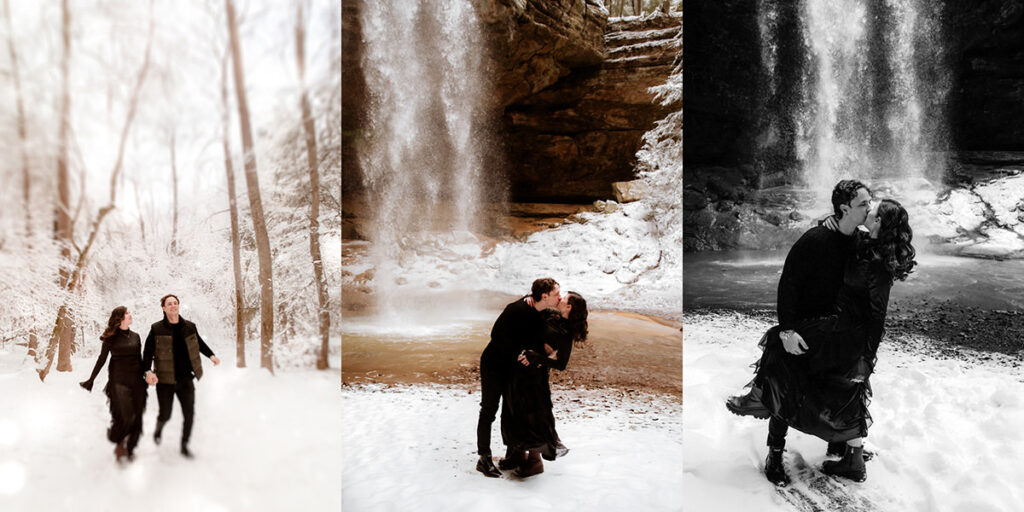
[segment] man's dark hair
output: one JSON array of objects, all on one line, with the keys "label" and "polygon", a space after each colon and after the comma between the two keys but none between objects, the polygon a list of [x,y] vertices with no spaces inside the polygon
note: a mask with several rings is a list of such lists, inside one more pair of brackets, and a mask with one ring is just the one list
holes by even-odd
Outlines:
[{"label": "man's dark hair", "polygon": [[164,307],[167,299],[172,297],[176,299],[179,303],[180,305],[180,300],[176,295],[172,294],[168,294],[164,296],[160,299],[161,308],[162,307]]},{"label": "man's dark hair", "polygon": [[531,294],[532,298],[536,301],[541,300],[542,295],[551,292],[558,284],[553,278],[542,278],[534,281],[532,285]]},{"label": "man's dark hair", "polygon": [[862,188],[871,193],[869,188],[859,181],[855,180],[841,180],[835,186],[832,192],[831,200],[833,207],[836,219],[841,219],[843,214],[840,208],[841,205],[848,205],[856,196],[858,190]]}]

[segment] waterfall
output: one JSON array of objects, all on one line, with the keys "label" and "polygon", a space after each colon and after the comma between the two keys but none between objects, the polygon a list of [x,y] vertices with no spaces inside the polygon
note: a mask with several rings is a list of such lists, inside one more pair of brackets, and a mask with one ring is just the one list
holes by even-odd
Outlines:
[{"label": "waterfall", "polygon": [[405,2],[364,2],[361,14],[364,52],[362,62],[367,86],[366,131],[359,147],[359,160],[371,213],[371,256],[375,271],[374,282],[376,299],[384,316],[396,316],[396,291],[406,264],[417,249],[469,237],[481,212],[483,145],[482,111],[486,99],[482,69],[482,36],[472,3],[461,0],[422,0]]},{"label": "waterfall", "polygon": [[[828,205],[830,189],[838,180],[847,178],[901,183],[907,189],[938,181],[945,174],[946,118],[945,108],[949,82],[942,43],[941,7],[927,0],[804,0],[792,9],[793,20],[786,34],[778,21],[783,2],[762,0],[758,4],[762,46],[762,63],[766,70],[765,96],[773,103],[785,106],[768,114],[789,117],[771,123],[792,125],[792,136],[779,143],[792,145],[791,151],[778,151],[790,155],[801,184],[814,192],[820,206]],[[777,47],[788,37],[796,51],[789,59],[779,57]],[[777,77],[782,73],[795,72],[785,66],[798,68],[797,76],[787,89]]]}]

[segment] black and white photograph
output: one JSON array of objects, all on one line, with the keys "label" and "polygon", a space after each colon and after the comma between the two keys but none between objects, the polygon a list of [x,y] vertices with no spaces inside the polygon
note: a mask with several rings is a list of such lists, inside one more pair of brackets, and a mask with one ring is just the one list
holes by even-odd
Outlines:
[{"label": "black and white photograph", "polygon": [[1024,424],[1024,147],[1023,4],[1017,0],[968,2],[895,0],[689,1],[684,8],[684,509],[726,511],[1013,511],[1024,497],[1021,428]]}]

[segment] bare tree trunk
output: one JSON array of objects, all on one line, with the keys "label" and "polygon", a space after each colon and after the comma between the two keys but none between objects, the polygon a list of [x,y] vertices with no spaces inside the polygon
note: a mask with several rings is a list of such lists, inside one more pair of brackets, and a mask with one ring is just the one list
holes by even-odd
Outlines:
[{"label": "bare tree trunk", "polygon": [[[117,159],[112,170],[110,182],[110,195],[108,204],[101,208],[91,224],[86,244],[79,250],[77,259],[66,283],[62,281],[63,288],[69,293],[74,293],[81,283],[90,249],[94,243],[104,219],[109,212],[114,209],[116,202],[117,183],[123,167],[123,161],[129,133],[135,116],[139,97],[149,68],[153,34],[153,18],[151,13],[147,44],[143,63],[138,75],[127,113],[125,123],[121,132]],[[68,361],[67,369],[70,370],[70,340],[65,348],[63,336],[68,332],[73,337],[74,327],[68,302],[59,307],[57,318],[45,352],[45,366],[38,370],[39,378],[44,381],[52,365],[54,353],[60,344],[58,371],[64,371],[61,367],[66,349]],[[65,11],[65,24],[68,20],[67,11],[67,0],[63,0]],[[68,44],[67,38],[64,44]]]},{"label": "bare tree trunk", "polygon": [[261,287],[261,366],[273,372],[272,343],[274,331],[274,304],[271,253],[260,193],[254,146],[245,90],[243,63],[233,4],[231,0],[225,0],[228,27],[231,41],[233,68],[243,147],[245,175],[259,262],[259,279]]},{"label": "bare tree trunk", "polygon": [[222,63],[221,97],[223,108],[223,134],[222,141],[227,182],[230,214],[234,280],[235,284],[236,349],[236,367],[241,368],[246,368],[245,347],[245,325],[243,311],[244,284],[242,278],[240,259],[240,240],[238,214],[236,200],[235,182],[229,138],[229,113],[227,65],[230,53],[226,51]]},{"label": "bare tree trunk", "polygon": [[175,132],[172,127],[170,139],[170,151],[172,178],[173,200],[172,227],[172,231],[171,250],[172,254],[177,254],[177,246],[176,242],[178,223],[178,185],[176,163],[176,155]]},{"label": "bare tree trunk", "polygon": [[326,280],[324,273],[319,238],[319,208],[320,204],[319,163],[317,148],[315,125],[306,88],[304,82],[304,34],[302,0],[297,3],[297,17],[295,30],[296,42],[296,53],[299,79],[301,90],[301,109],[307,154],[311,190],[309,222],[310,251],[318,300],[318,319],[321,348],[317,363],[317,369],[329,369],[328,355],[330,319],[329,308],[329,299]]},{"label": "bare tree trunk", "polygon": [[[62,54],[60,66],[61,72],[61,103],[60,108],[57,171],[57,181],[58,193],[56,209],[55,238],[60,248],[61,264],[59,271],[59,283],[62,288],[68,289],[70,277],[68,266],[70,262],[73,242],[72,221],[70,215],[70,198],[68,165],[70,110],[69,72],[70,44],[70,11],[67,0],[62,0]],[[70,352],[69,345],[73,341],[74,329],[65,306],[63,319],[59,313],[50,345],[57,341],[60,349],[59,371],[70,370]],[[47,348],[47,369],[52,363],[53,346]]]}]

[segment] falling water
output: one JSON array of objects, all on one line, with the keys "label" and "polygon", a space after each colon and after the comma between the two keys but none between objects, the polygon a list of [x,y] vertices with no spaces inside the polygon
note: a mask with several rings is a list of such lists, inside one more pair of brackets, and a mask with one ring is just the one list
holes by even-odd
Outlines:
[{"label": "falling water", "polygon": [[396,315],[396,287],[413,252],[431,244],[442,244],[469,238],[481,211],[482,113],[484,101],[480,27],[471,2],[460,0],[421,0],[401,3],[401,8],[393,2],[365,2],[361,15],[364,53],[362,62],[368,91],[367,120],[368,130],[360,152],[360,163],[372,211],[372,258],[375,270],[375,293],[383,315]]},{"label": "falling water", "polygon": [[[761,0],[759,17],[762,41],[762,62],[768,71],[767,95],[785,94],[786,111],[778,114],[791,116],[793,155],[803,183],[814,192],[821,204],[827,204],[828,192],[838,180],[846,178],[899,182],[910,188],[939,180],[945,172],[945,103],[949,85],[942,44],[941,8],[926,0],[804,0],[796,11],[798,34],[788,34],[798,40],[802,55],[787,61],[777,58],[775,50],[781,35],[778,20],[779,4],[770,0]],[[775,91],[780,66],[800,66],[800,77],[789,91]]]}]

